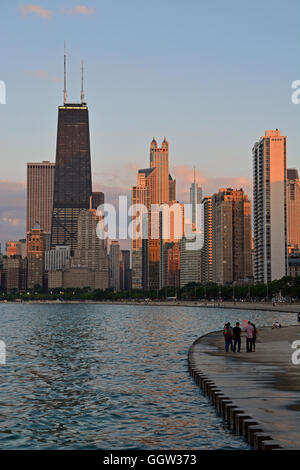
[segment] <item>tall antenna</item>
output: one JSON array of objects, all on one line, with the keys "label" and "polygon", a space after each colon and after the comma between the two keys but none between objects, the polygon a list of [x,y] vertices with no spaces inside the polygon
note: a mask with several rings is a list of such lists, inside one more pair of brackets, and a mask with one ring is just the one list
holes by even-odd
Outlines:
[{"label": "tall antenna", "polygon": [[195,164],[194,167],[194,184],[196,182],[195,177]]},{"label": "tall antenna", "polygon": [[84,85],[84,62],[82,59],[81,68],[81,103],[84,104],[85,102]]},{"label": "tall antenna", "polygon": [[66,76],[66,41],[64,41],[64,105],[66,105],[67,101],[67,93]]}]

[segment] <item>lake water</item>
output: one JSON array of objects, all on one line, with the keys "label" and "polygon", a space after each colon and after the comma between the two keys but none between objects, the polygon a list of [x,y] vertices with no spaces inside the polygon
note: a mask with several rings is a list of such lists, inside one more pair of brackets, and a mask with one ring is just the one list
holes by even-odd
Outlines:
[{"label": "lake water", "polygon": [[248,449],[247,443],[230,433],[188,373],[187,356],[189,347],[199,336],[222,327],[225,321],[253,320],[257,326],[270,325],[278,318],[283,324],[296,324],[295,314],[288,313],[258,312],[177,306],[173,307],[78,304],[62,304],[8,305],[1,304],[0,309],[0,339],[6,343],[7,363],[0,366],[0,449]]}]

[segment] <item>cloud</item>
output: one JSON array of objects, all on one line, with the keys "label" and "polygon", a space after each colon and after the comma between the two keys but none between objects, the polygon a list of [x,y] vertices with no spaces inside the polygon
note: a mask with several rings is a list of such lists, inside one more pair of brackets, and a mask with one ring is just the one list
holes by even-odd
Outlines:
[{"label": "cloud", "polygon": [[61,79],[54,76],[53,76],[47,72],[42,70],[37,70],[39,71],[26,71],[25,73],[29,76],[36,78],[41,78],[48,79],[54,82],[62,81],[61,80]]},{"label": "cloud", "polygon": [[19,6],[19,11],[23,14],[21,15],[25,16],[29,14],[34,14],[39,16],[43,18],[49,19],[52,15],[52,12],[39,5],[27,4],[25,5]]},{"label": "cloud", "polygon": [[84,15],[89,16],[93,14],[94,14],[95,11],[94,8],[85,6],[83,5],[79,5],[75,7],[68,10],[64,10],[64,13],[70,15]]},{"label": "cloud", "polygon": [[[219,191],[220,188],[229,188],[238,189],[243,188],[246,194],[248,194],[251,199],[252,197],[252,181],[246,177],[221,177],[217,176],[211,177],[200,171],[196,171],[196,181],[203,190],[203,196],[211,195]],[[180,165],[172,167],[172,175],[175,177],[176,181],[177,198],[182,202],[189,202],[189,192],[190,186],[194,179],[194,172],[193,167],[186,165]]]}]

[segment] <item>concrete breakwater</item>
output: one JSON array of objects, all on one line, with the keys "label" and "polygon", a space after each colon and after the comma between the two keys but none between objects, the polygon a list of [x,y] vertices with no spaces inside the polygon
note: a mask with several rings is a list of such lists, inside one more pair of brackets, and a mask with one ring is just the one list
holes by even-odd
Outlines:
[{"label": "concrete breakwater", "polygon": [[193,343],[189,351],[188,359],[189,369],[191,374],[204,393],[211,401],[217,412],[224,420],[233,433],[244,437],[255,450],[292,449],[300,450],[300,365],[294,365],[291,360],[292,350],[291,345],[293,341],[300,339],[300,326],[273,330],[269,328],[264,328],[259,331],[258,339],[255,353],[231,353],[225,354],[222,332],[214,332],[201,337]]}]

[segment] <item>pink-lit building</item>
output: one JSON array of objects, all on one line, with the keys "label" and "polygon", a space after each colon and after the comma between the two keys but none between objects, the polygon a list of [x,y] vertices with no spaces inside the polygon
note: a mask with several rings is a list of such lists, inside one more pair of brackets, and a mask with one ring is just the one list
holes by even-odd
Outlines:
[{"label": "pink-lit building", "polygon": [[255,282],[260,283],[267,283],[287,275],[287,200],[286,184],[287,185],[286,153],[287,137],[282,135],[277,128],[276,130],[266,130],[265,135],[253,146],[253,189],[254,203],[253,207],[254,217],[254,274]]}]

